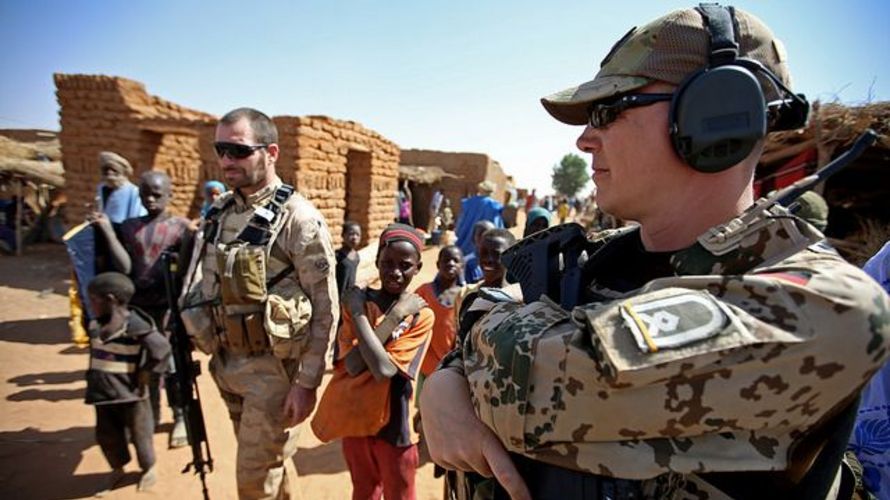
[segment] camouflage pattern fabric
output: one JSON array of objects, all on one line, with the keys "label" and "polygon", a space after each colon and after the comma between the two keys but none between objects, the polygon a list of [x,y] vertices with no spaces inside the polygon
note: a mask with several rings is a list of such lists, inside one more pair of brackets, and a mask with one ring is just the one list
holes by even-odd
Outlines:
[{"label": "camouflage pattern fabric", "polygon": [[676,477],[702,472],[786,470],[790,465],[792,452],[802,436],[849,403],[886,357],[890,325],[890,298],[866,275],[817,243],[821,235],[809,225],[788,215],[783,208],[754,208],[763,212],[743,224],[739,218],[709,231],[692,247],[674,254],[671,262],[677,276],[655,279],[633,293],[622,294],[591,284],[592,292],[603,299],[568,312],[548,300],[526,304],[498,304],[474,326],[464,346],[464,365],[477,415],[499,436],[509,451],[569,469],[629,479]]},{"label": "camouflage pattern fabric", "polygon": [[[296,269],[268,291],[284,298],[294,298],[303,290],[311,303],[313,313],[309,323],[306,343],[289,359],[281,360],[269,353],[258,355],[237,354],[226,350],[226,331],[217,331],[222,344],[211,360],[211,371],[229,411],[234,426],[238,444],[236,468],[239,498],[289,498],[289,493],[284,464],[297,451],[296,443],[299,427],[286,428],[283,414],[284,398],[294,382],[310,389],[319,385],[325,369],[325,354],[337,322],[339,307],[334,269],[334,255],[328,229],[320,212],[299,194],[293,194],[284,206],[284,224],[273,245],[267,269],[267,277],[276,276],[290,264]],[[221,214],[218,241],[224,244],[233,241],[259,207],[266,206],[281,182],[272,184],[244,199],[227,192],[214,202],[215,206],[226,207]],[[208,244],[190,289],[196,293],[195,302],[205,301],[220,295],[216,250],[213,244]],[[222,313],[218,307],[216,325],[225,325],[219,319]],[[227,203],[234,196],[234,203]]]},{"label": "camouflage pattern fabric", "polygon": [[285,465],[297,451],[297,441],[301,425],[287,428],[282,410],[285,398],[291,387],[290,374],[283,363],[270,354],[259,356],[243,356],[225,355],[212,357],[209,367],[231,418],[238,445],[236,460],[236,477],[239,499],[272,499],[289,498],[289,481]]}]

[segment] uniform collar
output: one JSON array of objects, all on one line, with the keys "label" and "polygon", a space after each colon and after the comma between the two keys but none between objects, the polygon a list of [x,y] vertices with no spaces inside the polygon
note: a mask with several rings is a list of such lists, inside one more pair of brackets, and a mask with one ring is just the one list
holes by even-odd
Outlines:
[{"label": "uniform collar", "polygon": [[277,175],[271,183],[254,193],[248,196],[244,196],[240,191],[236,189],[233,197],[237,205],[246,206],[254,206],[262,204],[271,199],[277,188],[283,184],[282,180]]}]

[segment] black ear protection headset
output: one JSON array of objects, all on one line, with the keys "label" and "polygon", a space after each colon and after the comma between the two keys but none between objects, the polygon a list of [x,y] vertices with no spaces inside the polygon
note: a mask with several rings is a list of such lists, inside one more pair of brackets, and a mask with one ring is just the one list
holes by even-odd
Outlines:
[{"label": "black ear protection headset", "polygon": [[[671,139],[678,154],[689,165],[700,172],[718,172],[728,169],[748,156],[758,141],[769,131],[796,129],[805,126],[809,105],[804,96],[795,94],[773,73],[757,60],[739,57],[738,28],[733,7],[726,7],[715,4],[701,4],[696,8],[702,15],[710,37],[709,66],[685,78],[672,98],[669,118]],[[773,86],[780,97],[778,101],[766,103],[764,92],[756,75],[763,75]]]}]

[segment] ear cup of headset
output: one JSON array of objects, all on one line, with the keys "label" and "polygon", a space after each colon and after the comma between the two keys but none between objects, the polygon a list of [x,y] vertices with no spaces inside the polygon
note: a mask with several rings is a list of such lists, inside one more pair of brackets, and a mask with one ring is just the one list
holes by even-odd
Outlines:
[{"label": "ear cup of headset", "polygon": [[698,171],[711,173],[723,171],[735,165],[748,156],[758,141],[766,135],[767,121],[765,99],[760,83],[752,72],[741,66],[729,64],[705,70],[691,76],[678,89],[671,103],[670,116],[670,129],[672,142],[677,153],[685,162]]}]

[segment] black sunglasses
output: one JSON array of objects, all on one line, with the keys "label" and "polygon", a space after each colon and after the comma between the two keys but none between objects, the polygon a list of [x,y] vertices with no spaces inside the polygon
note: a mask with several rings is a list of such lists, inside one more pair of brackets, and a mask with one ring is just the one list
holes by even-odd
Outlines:
[{"label": "black sunglasses", "polygon": [[661,93],[653,93],[651,94],[628,94],[607,102],[592,103],[588,108],[588,123],[591,128],[604,128],[613,122],[626,110],[637,107],[647,106],[658,102],[669,101],[673,98],[673,94]]},{"label": "black sunglasses", "polygon": [[214,142],[214,148],[218,157],[222,158],[228,156],[233,159],[244,159],[252,155],[257,150],[267,148],[268,144],[251,145],[227,142]]}]

